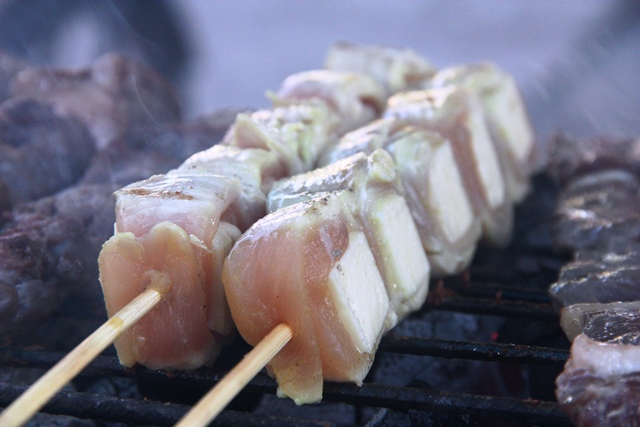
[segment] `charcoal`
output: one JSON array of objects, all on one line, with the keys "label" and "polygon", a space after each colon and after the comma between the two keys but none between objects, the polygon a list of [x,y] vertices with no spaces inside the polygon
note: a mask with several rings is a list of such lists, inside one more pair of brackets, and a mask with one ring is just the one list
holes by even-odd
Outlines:
[{"label": "charcoal", "polygon": [[4,204],[6,208],[21,201],[28,201],[52,194],[78,181],[89,164],[96,151],[94,142],[86,127],[76,119],[59,117],[49,106],[33,101],[6,101],[0,108],[0,208]]},{"label": "charcoal", "polygon": [[0,50],[0,103],[9,97],[9,92],[12,81],[18,73],[18,72],[27,67],[25,63],[12,56],[6,52]]},{"label": "charcoal", "polygon": [[10,89],[10,96],[20,99],[32,99],[51,105],[57,114],[76,118],[83,122],[90,131],[99,150],[122,139],[129,140],[136,127],[154,124],[179,121],[181,116],[179,103],[175,89],[152,69],[122,55],[111,53],[104,55],[93,62],[90,67],[77,70],[38,68],[31,67],[24,70],[13,80]]}]

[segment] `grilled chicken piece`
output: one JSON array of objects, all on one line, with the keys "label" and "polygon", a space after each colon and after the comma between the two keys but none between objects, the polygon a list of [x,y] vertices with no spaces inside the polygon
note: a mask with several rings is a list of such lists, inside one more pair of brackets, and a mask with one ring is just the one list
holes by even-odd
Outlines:
[{"label": "grilled chicken piece", "polygon": [[222,279],[236,326],[246,342],[255,345],[278,324],[284,323],[293,329],[293,338],[270,362],[269,371],[278,381],[280,395],[291,397],[298,404],[318,402],[322,397],[323,380],[361,383],[371,367],[389,309],[389,300],[365,233],[351,213],[351,206],[358,203],[351,191],[339,191],[277,210],[259,221],[239,239],[224,263]]},{"label": "grilled chicken piece", "polygon": [[321,158],[320,164],[325,165],[359,152],[370,154],[377,149],[384,149],[391,153],[404,188],[404,193],[408,206],[416,225],[430,264],[432,276],[439,277],[458,273],[468,266],[474,254],[480,234],[480,223],[474,212],[462,180],[462,176],[455,160],[450,142],[437,132],[426,130],[395,119],[381,119],[369,125],[345,135],[338,144],[328,149]]},{"label": "grilled chicken piece", "polygon": [[61,116],[75,117],[84,123],[90,131],[99,150],[119,140],[128,137],[135,127],[180,120],[180,108],[176,93],[171,85],[149,68],[118,54],[106,54],[96,60],[90,67],[74,71],[30,68],[21,71],[12,81],[10,95],[23,99],[32,99],[51,105],[54,111]]},{"label": "grilled chicken piece", "polygon": [[322,102],[310,102],[306,103],[290,105],[270,110],[260,110],[251,114],[239,114],[234,125],[225,137],[223,144],[245,149],[250,148],[256,148],[269,151],[276,155],[285,170],[286,176],[311,170],[319,152],[338,137],[337,130],[338,116]]},{"label": "grilled chicken piece", "polygon": [[338,126],[336,132],[339,136],[377,118],[383,110],[387,98],[383,87],[370,77],[364,74],[323,70],[313,70],[292,75],[286,78],[277,92],[269,94],[275,107],[284,106],[309,101],[319,100],[327,104],[339,117]]},{"label": "grilled chicken piece", "polygon": [[367,157],[364,153],[360,153],[308,173],[278,181],[269,194],[268,209],[271,212],[286,206],[315,197],[320,193],[344,190],[351,192],[355,197],[355,204],[349,206],[351,212],[362,227],[386,287],[392,307],[385,325],[389,330],[411,312],[423,306],[427,294],[430,268],[407,204],[402,196],[402,191],[391,156],[383,150],[377,150]]},{"label": "grilled chicken piece", "polygon": [[[172,286],[168,295],[151,316],[147,316],[115,344],[122,363],[130,367],[135,361],[151,368],[194,368],[213,361],[232,326],[219,277],[221,264],[232,244],[243,230],[265,214],[264,194],[259,191],[262,185],[251,182],[252,178],[264,176],[260,171],[238,175],[240,179],[211,173],[202,155],[199,160],[188,162],[176,170],[128,186],[116,192],[116,233],[104,246],[99,258],[100,276],[108,312],[111,316],[147,287],[151,277],[158,277]],[[180,350],[167,354],[167,343],[182,343]],[[172,318],[172,324],[163,324],[162,318]],[[270,165],[259,162],[254,163],[256,168]],[[220,160],[211,155],[213,164]]]},{"label": "grilled chicken piece", "polygon": [[431,78],[437,71],[428,61],[411,49],[397,49],[388,47],[371,45],[367,46],[343,42],[333,45],[328,52],[325,62],[325,67],[330,70],[364,73],[370,76],[385,87],[388,96],[395,93],[412,89],[418,89],[426,80]]},{"label": "grilled chicken piece", "polygon": [[[0,334],[10,333],[14,340],[34,336],[34,330],[54,311],[65,316],[70,309],[76,317],[78,308],[77,302],[81,301],[85,312],[95,316],[106,316],[103,297],[98,280],[98,255],[103,244],[113,233],[115,199],[112,194],[117,188],[176,167],[189,155],[210,146],[213,141],[220,141],[232,120],[227,117],[212,115],[204,119],[173,126],[154,126],[145,134],[140,130],[138,137],[146,142],[143,147],[131,140],[127,145],[111,146],[97,154],[80,182],[53,195],[30,202],[20,203],[4,215],[6,221],[0,231]],[[75,303],[60,306],[65,300]]]},{"label": "grilled chicken piece", "polygon": [[488,129],[481,105],[476,96],[466,90],[451,86],[446,87],[397,94],[390,98],[384,117],[405,120],[418,126],[441,133],[450,141],[467,193],[471,199],[475,213],[479,216],[482,226],[482,240],[495,246],[505,246],[511,238],[513,218],[513,206],[507,192],[504,176],[495,144]]},{"label": "grilled chicken piece", "polygon": [[424,88],[443,87],[452,85],[463,88],[477,95],[483,108],[492,137],[498,150],[510,199],[516,203],[522,201],[530,189],[530,177],[534,171],[536,158],[535,139],[525,106],[514,79],[489,62],[448,68],[441,70],[424,84]]}]

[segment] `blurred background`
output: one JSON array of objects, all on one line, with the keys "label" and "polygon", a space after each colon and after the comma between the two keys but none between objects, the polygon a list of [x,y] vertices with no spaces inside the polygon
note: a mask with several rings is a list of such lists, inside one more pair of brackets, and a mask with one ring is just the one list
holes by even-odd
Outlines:
[{"label": "blurred background", "polygon": [[319,2],[287,0],[241,0],[232,2],[199,0],[164,1],[158,0],[57,0],[0,0],[0,48],[40,65],[60,67],[82,67],[106,51],[118,50],[149,63],[175,83],[181,91],[186,118],[228,107],[256,108],[269,106],[264,92],[277,89],[285,77],[299,71],[322,67],[325,54],[330,45],[338,41],[412,48],[439,67],[488,60],[496,63],[515,77],[524,95],[536,130],[542,140],[557,129],[573,135],[619,134],[634,136],[640,134],[640,2],[633,0],[590,1],[572,0],[517,1],[513,0],[479,1],[360,1],[352,0]]}]

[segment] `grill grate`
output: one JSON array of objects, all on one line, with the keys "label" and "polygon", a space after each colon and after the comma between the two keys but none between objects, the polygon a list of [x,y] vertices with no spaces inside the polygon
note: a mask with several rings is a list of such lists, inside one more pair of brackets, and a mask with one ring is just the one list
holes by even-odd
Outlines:
[{"label": "grill grate", "polygon": [[[533,195],[521,208],[527,215],[517,215],[516,243],[504,251],[481,251],[467,274],[432,283],[429,299],[423,310],[432,311],[451,311],[504,318],[517,324],[536,324],[545,337],[559,337],[558,318],[545,289],[555,280],[558,270],[567,260],[553,254],[548,240],[540,237],[553,206],[543,201],[554,200],[549,194],[553,189],[545,179],[537,177]],[[571,425],[556,402],[526,398],[495,396],[436,390],[423,387],[419,383],[404,387],[367,383],[361,387],[349,384],[327,383],[324,388],[324,401],[352,404],[360,415],[362,408],[374,408],[374,415],[355,422],[372,426],[393,425],[386,415],[390,412],[406,413],[417,411],[441,414],[463,414],[475,420],[507,420],[505,425]],[[568,357],[568,345],[560,339],[545,340],[543,345],[524,345],[520,343],[472,342],[397,335],[392,332],[381,341],[379,352],[498,363],[502,366],[522,366],[550,372],[548,389],[553,390],[553,372],[558,372]],[[142,400],[118,398],[111,395],[74,392],[64,392],[57,395],[42,412],[136,425],[172,425],[189,409],[184,400],[177,398],[165,403],[155,400]],[[196,398],[216,383],[224,374],[249,348],[241,343],[231,347],[232,354],[212,368],[174,372],[152,371],[142,368],[128,369],[121,366],[114,356],[101,356],[92,363],[77,380],[86,382],[98,378],[123,378],[130,382],[174,389],[190,389]],[[225,410],[214,425],[307,426],[328,426],[351,425],[303,418],[268,416],[233,409]],[[65,355],[61,352],[10,347],[0,347],[0,366],[48,369]],[[260,394],[276,394],[276,382],[265,374],[261,374],[252,380],[237,400],[257,400]],[[0,383],[0,405],[5,406],[20,395],[24,388],[14,384]],[[75,319],[84,322],[92,319]]]}]

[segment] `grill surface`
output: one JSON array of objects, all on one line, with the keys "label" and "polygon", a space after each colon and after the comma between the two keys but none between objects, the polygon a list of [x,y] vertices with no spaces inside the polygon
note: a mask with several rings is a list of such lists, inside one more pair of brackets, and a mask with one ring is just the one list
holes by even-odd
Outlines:
[{"label": "grill surface", "polygon": [[[516,217],[516,239],[507,250],[480,250],[472,267],[464,275],[432,283],[428,301],[422,311],[452,311],[503,318],[507,337],[517,337],[506,343],[501,335],[493,342],[467,342],[390,334],[383,338],[378,354],[388,353],[493,362],[509,368],[518,367],[531,377],[528,397],[495,396],[435,390],[418,383],[403,387],[366,382],[363,388],[348,384],[326,383],[323,400],[355,406],[358,420],[346,425],[363,424],[374,426],[396,425],[403,416],[406,424],[408,413],[434,413],[444,417],[460,413],[469,425],[570,425],[568,419],[551,398],[541,399],[537,396],[553,396],[553,380],[568,357],[568,346],[558,329],[558,319],[545,290],[555,278],[558,269],[567,261],[551,252],[546,224],[553,207],[554,189],[544,177],[536,177],[534,194],[520,207]],[[240,343],[233,346],[215,367],[189,371],[169,372],[122,368],[114,356],[102,356],[92,363],[77,380],[77,388],[88,392],[61,392],[44,408],[44,412],[133,425],[172,425],[190,408],[185,402],[192,403],[218,380],[249,349],[246,344]],[[259,374],[236,400],[216,421],[216,425],[278,426],[343,425],[326,420],[258,415],[251,411],[261,394],[276,394],[276,383],[265,374]],[[57,351],[3,346],[0,350],[0,366],[17,368],[49,368],[65,354]],[[98,394],[86,385],[104,377],[115,378],[136,384],[142,389],[157,388],[174,390],[173,395],[153,400],[115,397],[109,391]],[[24,386],[2,383],[0,387],[0,405],[6,406],[24,390]],[[97,323],[97,319],[76,319],[76,321]]]}]

